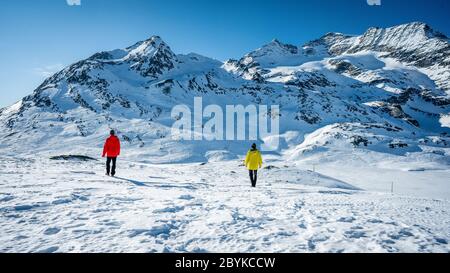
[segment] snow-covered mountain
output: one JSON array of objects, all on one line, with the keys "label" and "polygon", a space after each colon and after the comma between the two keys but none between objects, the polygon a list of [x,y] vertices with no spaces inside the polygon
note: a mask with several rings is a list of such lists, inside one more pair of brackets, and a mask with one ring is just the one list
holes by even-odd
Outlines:
[{"label": "snow-covered mountain", "polygon": [[205,142],[174,141],[170,136],[172,123],[171,108],[179,103],[193,106],[193,97],[201,95],[204,104],[280,104],[280,133],[281,143],[278,152],[294,160],[319,152],[346,147],[351,151],[358,149],[392,155],[419,155],[417,162],[436,161],[445,165],[450,164],[449,150],[450,140],[450,39],[423,23],[411,23],[386,29],[374,28],[359,36],[329,33],[319,39],[300,46],[288,45],[276,40],[244,56],[239,60],[230,60],[225,63],[196,54],[175,54],[161,38],[156,36],[127,48],[98,53],[86,59],[71,65],[47,79],[30,95],[13,105],[0,110],[0,149],[13,154],[35,152],[47,154],[70,153],[96,155],[110,127],[118,130],[129,156],[144,156],[149,162],[177,162],[235,158],[245,152],[248,146],[240,142],[221,141]]},{"label": "snow-covered mountain", "polygon": [[[196,54],[177,55],[157,35],[127,48],[99,53],[69,66],[46,80],[30,95],[13,105],[0,110],[0,252],[333,252],[450,252],[450,224],[450,84],[449,39],[421,22],[385,29],[372,28],[360,36],[331,33],[301,46],[288,45],[276,40],[236,60],[222,62]],[[195,96],[202,97],[204,105],[259,104],[280,105],[280,146],[274,153],[263,153],[264,165],[259,172],[257,188],[250,188],[247,171],[241,161],[249,146],[245,141],[178,141],[171,138],[172,108],[182,103],[192,108]],[[111,128],[115,129],[123,143],[116,177],[104,176],[104,162],[97,160]],[[273,135],[259,141],[270,145],[275,140]]]}]

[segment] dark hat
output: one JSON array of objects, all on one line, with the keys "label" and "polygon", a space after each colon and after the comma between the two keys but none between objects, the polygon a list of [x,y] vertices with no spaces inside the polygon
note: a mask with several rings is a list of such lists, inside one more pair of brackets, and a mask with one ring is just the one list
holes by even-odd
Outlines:
[{"label": "dark hat", "polygon": [[115,131],[113,130],[111,130],[110,133],[110,135],[115,135]]},{"label": "dark hat", "polygon": [[252,145],[253,150],[254,149],[258,148],[257,147],[257,146],[254,142]]}]

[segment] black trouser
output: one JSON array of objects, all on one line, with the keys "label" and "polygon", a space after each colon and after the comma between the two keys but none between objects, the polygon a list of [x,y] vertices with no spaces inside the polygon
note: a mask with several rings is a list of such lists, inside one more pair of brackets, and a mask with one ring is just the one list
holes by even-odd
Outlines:
[{"label": "black trouser", "polygon": [[[117,157],[107,157],[106,166],[106,173],[107,175],[112,174],[110,175],[114,176],[116,172],[116,163]],[[111,160],[112,162],[112,170],[111,167]],[[111,173],[110,171],[111,169]]]},{"label": "black trouser", "polygon": [[256,187],[257,179],[257,170],[249,170],[250,180],[251,178],[252,187]]}]

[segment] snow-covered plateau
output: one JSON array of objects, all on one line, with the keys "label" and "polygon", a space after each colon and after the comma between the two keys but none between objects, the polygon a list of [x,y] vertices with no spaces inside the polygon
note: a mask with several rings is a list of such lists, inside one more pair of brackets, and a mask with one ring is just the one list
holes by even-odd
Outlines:
[{"label": "snow-covered plateau", "polygon": [[[415,22],[385,29],[372,28],[360,36],[331,33],[301,46],[289,45],[275,40],[237,60],[219,61],[196,54],[175,54],[160,37],[155,36],[124,49],[101,52],[67,67],[47,79],[31,94],[13,105],[0,110],[0,252],[446,252],[450,252],[450,38],[423,23]],[[172,108],[179,103],[193,108],[194,97],[201,97],[204,105],[215,104],[225,109],[225,105],[279,105],[279,147],[273,152],[263,153],[264,165],[260,171],[257,188],[253,189],[242,161],[252,141],[180,141],[172,138]],[[118,160],[118,170],[115,178],[105,176],[102,147],[110,129],[115,129],[122,143],[122,153]],[[273,137],[258,140],[259,145],[271,143]]]}]

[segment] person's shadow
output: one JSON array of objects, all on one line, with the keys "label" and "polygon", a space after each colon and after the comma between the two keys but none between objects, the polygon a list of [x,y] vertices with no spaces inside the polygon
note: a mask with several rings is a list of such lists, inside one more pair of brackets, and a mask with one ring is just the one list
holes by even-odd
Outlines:
[{"label": "person's shadow", "polygon": [[143,182],[131,179],[124,178],[120,177],[113,177],[119,180],[125,181],[130,183],[136,186],[143,187],[147,187],[164,188],[168,189],[169,188],[177,188],[192,189],[196,189],[196,187],[192,185],[176,185],[168,183],[152,182]]},{"label": "person's shadow", "polygon": [[142,182],[130,179],[119,177],[115,176],[117,177],[114,177],[114,178],[128,182],[129,182],[135,185],[135,186],[144,187],[149,187],[149,185],[148,185],[144,182]]}]

